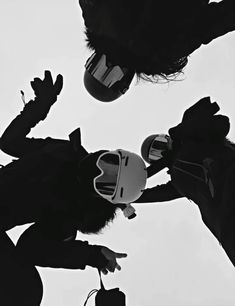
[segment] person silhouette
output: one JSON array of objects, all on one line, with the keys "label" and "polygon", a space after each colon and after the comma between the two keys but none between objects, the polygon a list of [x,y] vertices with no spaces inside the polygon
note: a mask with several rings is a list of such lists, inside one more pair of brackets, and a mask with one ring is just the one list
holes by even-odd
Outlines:
[{"label": "person silhouette", "polygon": [[105,102],[115,101],[127,91],[134,76],[155,83],[173,80],[182,72],[188,61],[188,57],[202,45],[206,45],[215,39],[235,29],[235,0],[224,0],[217,2],[206,0],[179,0],[175,1],[145,0],[123,0],[117,1],[111,0],[95,1],[79,0],[85,25],[85,30],[87,46],[94,52],[87,61],[85,66],[84,83],[87,90],[95,99]]},{"label": "person silhouette", "polygon": [[[97,268],[105,274],[122,269],[116,260],[126,257],[125,253],[114,252],[106,246],[98,245],[91,245],[86,241],[76,240],[77,232],[98,234],[109,223],[113,220],[118,209],[126,210],[127,204],[138,198],[141,194],[146,182],[146,167],[141,157],[134,153],[123,150],[101,150],[89,154],[81,144],[79,128],[71,133],[68,140],[49,138],[34,138],[26,137],[32,128],[41,120],[45,119],[51,107],[55,103],[63,85],[63,77],[59,74],[54,83],[50,71],[45,71],[45,79],[35,78],[31,83],[36,98],[26,103],[23,110],[9,125],[0,138],[0,149],[15,158],[12,162],[0,168],[0,188],[1,192],[0,215],[0,251],[1,285],[0,292],[2,304],[6,306],[21,305],[40,306],[43,293],[43,285],[35,266],[71,269],[83,269],[87,266]],[[15,246],[6,232],[16,226],[33,223],[22,233]]]},{"label": "person silhouette", "polygon": [[229,119],[227,116],[216,114],[220,108],[216,102],[211,103],[210,97],[205,97],[184,112],[183,118],[181,123],[174,127],[169,129],[168,134],[156,134],[148,136],[144,141],[141,148],[142,157],[151,165],[147,168],[148,178],[167,167],[171,178],[168,182],[151,188],[147,188],[140,197],[134,203],[164,202],[184,197],[194,202],[199,208],[203,222],[210,230],[220,243],[235,267],[235,242],[234,219],[235,211],[234,207],[235,193],[234,189],[235,157],[235,145],[226,137],[229,132],[230,126]]}]

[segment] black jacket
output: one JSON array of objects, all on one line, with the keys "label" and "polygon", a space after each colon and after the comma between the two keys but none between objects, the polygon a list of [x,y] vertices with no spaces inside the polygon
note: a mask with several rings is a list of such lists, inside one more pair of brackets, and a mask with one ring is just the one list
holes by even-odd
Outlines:
[{"label": "black jacket", "polygon": [[[182,7],[185,5],[186,10],[182,9],[182,12],[184,16],[179,23],[180,27],[175,29],[176,32],[175,45],[173,43],[173,48],[175,48],[175,55],[178,55],[180,57],[184,56],[188,56],[196,50],[203,44],[205,45],[209,43],[213,40],[230,32],[235,30],[235,0],[223,0],[219,2],[215,2],[206,0],[200,0],[198,1],[192,1],[192,3],[187,1],[182,1]],[[177,6],[178,1],[176,1],[175,4]],[[174,37],[173,40],[174,43]]]},{"label": "black jacket", "polygon": [[50,107],[37,98],[27,103],[22,112],[12,121],[3,134],[0,140],[0,148],[6,153],[16,158],[13,162],[0,169],[0,188],[1,192],[0,215],[0,226],[3,231],[9,230],[15,226],[30,223],[35,223],[23,233],[18,242],[17,247],[34,265],[54,267],[84,269],[86,265],[98,267],[103,267],[107,261],[100,252],[100,247],[90,245],[86,242],[75,240],[77,232],[76,224],[81,216],[76,215],[76,205],[86,202],[87,198],[77,179],[77,163],[89,153],[82,147],[80,139],[80,128],[69,135],[69,140],[54,139],[49,137],[45,139],[28,138],[26,136],[39,121],[45,119]]},{"label": "black jacket", "polygon": [[187,110],[184,114],[182,122],[175,127],[170,129],[169,133],[173,141],[173,151],[148,168],[149,177],[167,167],[171,176],[171,180],[165,184],[146,189],[143,194],[136,202],[140,203],[168,201],[183,197],[186,197],[198,205],[204,222],[210,229],[215,236],[220,240],[220,235],[218,225],[221,211],[220,206],[223,190],[224,179],[228,170],[235,162],[235,151],[225,138],[229,131],[229,121],[226,116],[218,115],[213,115],[220,109],[216,103],[210,103],[209,98],[204,98]]}]

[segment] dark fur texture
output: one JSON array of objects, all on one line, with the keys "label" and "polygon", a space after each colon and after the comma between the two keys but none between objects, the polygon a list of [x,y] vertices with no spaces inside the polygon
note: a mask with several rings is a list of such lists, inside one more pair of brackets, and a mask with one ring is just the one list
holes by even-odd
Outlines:
[{"label": "dark fur texture", "polygon": [[108,224],[112,222],[116,215],[116,210],[117,212],[118,207],[109,202],[105,200],[93,197],[95,198],[89,198],[81,205],[76,209],[79,215],[79,219],[77,223],[77,230],[85,234],[97,234],[101,232]]},{"label": "dark fur texture", "polygon": [[[88,47],[93,50],[104,53],[114,62],[127,67],[134,68],[138,79],[142,79],[153,82],[166,81],[175,79],[182,72],[188,61],[188,57],[192,50],[199,47],[201,43],[197,41],[197,37],[201,34],[204,24],[202,13],[209,1],[204,0],[154,1],[129,0],[123,1],[110,0],[108,1],[94,1],[94,11],[101,8],[102,5],[106,10],[104,14],[108,12],[117,39],[114,39],[96,32],[95,27],[90,31],[89,24],[85,31]],[[98,16],[96,22],[102,15]]]}]

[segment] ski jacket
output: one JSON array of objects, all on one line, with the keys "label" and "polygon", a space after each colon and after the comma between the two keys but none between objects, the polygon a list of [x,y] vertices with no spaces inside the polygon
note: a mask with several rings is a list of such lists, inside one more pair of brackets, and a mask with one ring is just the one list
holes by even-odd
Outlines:
[{"label": "ski jacket", "polygon": [[13,162],[3,167],[0,171],[0,188],[1,192],[0,215],[0,227],[3,232],[19,225],[34,223],[21,236],[17,245],[18,250],[35,265],[53,267],[85,269],[86,264],[97,267],[103,267],[107,261],[101,253],[99,246],[90,245],[86,242],[75,240],[77,231],[76,226],[76,217],[76,205],[87,200],[77,179],[76,167],[79,161],[89,154],[82,146],[80,138],[80,128],[70,134],[68,140],[55,139],[48,137],[44,139],[38,139],[26,137],[32,128],[41,120],[45,119],[51,105],[36,98],[25,105],[23,111],[12,121],[3,134],[0,140],[0,148],[6,153],[16,158]]},{"label": "ski jacket", "polygon": [[[173,48],[175,48],[175,55],[179,57],[188,56],[196,50],[203,44],[205,45],[209,43],[213,40],[230,32],[235,30],[235,0],[225,0],[218,2],[214,2],[206,0],[194,1],[183,1],[176,1],[174,5],[180,4],[181,12],[176,9],[175,12],[183,14],[178,27],[176,25],[175,34],[175,41],[172,37]],[[174,14],[174,7],[172,13]]]},{"label": "ski jacket", "polygon": [[[235,0],[225,0],[218,2],[214,2],[207,0],[168,0],[162,1],[158,0],[152,1],[137,1],[129,0],[125,2],[125,9],[128,13],[123,20],[123,23],[118,25],[118,38],[113,40],[107,36],[102,36],[97,33],[95,29],[89,31],[89,24],[93,22],[89,20],[89,13],[86,20],[86,4],[84,8],[84,17],[87,28],[86,32],[90,46],[97,52],[106,54],[113,62],[126,67],[131,67],[139,73],[145,73],[148,75],[154,75],[159,73],[157,72],[165,73],[165,70],[161,72],[162,61],[171,64],[177,62],[182,64],[186,62],[188,56],[201,47],[201,45],[205,45],[217,38],[235,30]],[[136,24],[133,32],[129,38],[129,31],[125,31],[127,27],[132,28],[132,23]],[[167,71],[166,75],[170,75],[172,71]],[[110,9],[113,14],[115,19],[115,13]],[[163,25],[160,28],[159,24]]]},{"label": "ski jacket", "polygon": [[169,155],[164,157],[165,162],[158,160],[162,167],[157,162],[148,168],[148,172],[152,175],[168,166],[171,180],[165,184],[146,189],[142,195],[136,202],[142,203],[170,201],[182,197],[186,197],[198,205],[204,222],[210,229],[215,236],[220,240],[219,225],[221,212],[220,205],[223,189],[224,180],[227,172],[234,163],[235,166],[235,151],[231,153],[234,149],[225,139],[229,131],[229,121],[226,116],[218,115],[213,115],[218,111],[219,107],[216,103],[210,103],[208,98],[204,98],[187,110],[184,114],[182,122],[177,126],[168,130],[173,142],[173,151]]}]

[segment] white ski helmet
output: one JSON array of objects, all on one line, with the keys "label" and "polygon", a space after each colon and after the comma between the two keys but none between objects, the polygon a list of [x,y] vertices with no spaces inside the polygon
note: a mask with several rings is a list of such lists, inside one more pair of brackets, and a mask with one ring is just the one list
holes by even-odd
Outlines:
[{"label": "white ski helmet", "polygon": [[138,155],[134,153],[120,149],[104,152],[97,158],[96,165],[101,172],[93,180],[94,188],[97,194],[114,204],[127,204],[133,202],[139,198],[143,192],[146,184],[147,178],[147,172],[145,164],[142,158]]},{"label": "white ski helmet", "polygon": [[166,134],[155,134],[147,137],[144,141],[141,147],[141,153],[142,157],[146,162],[151,164],[152,163],[162,158],[163,157],[162,153],[164,152],[172,149],[172,140],[170,136]]}]

